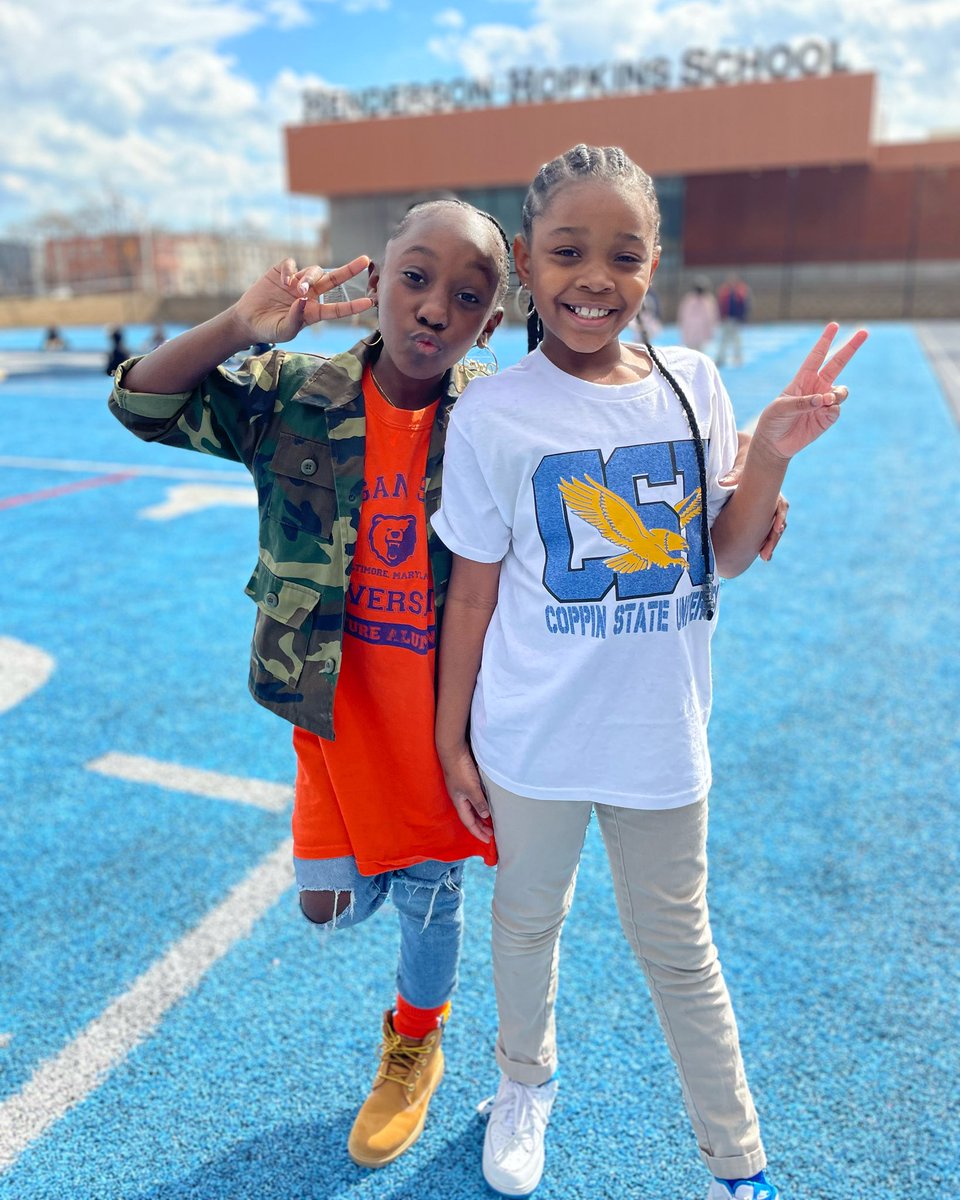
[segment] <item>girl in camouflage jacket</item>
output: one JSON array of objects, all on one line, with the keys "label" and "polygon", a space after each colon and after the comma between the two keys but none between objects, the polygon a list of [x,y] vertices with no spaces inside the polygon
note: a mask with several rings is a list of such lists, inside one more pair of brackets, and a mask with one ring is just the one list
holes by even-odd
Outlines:
[{"label": "girl in camouflage jacket", "polygon": [[[439,503],[443,447],[450,410],[471,371],[459,361],[475,342],[483,347],[499,323],[509,274],[509,247],[503,231],[489,215],[457,200],[414,205],[391,235],[380,265],[361,257],[332,271],[286,260],[271,269],[224,313],[118,368],[109,407],[136,436],[241,462],[252,472],[259,496],[259,558],[246,590],[257,606],[249,684],[256,701],[293,723],[298,766],[293,820],[295,865],[303,913],[325,929],[359,924],[392,895],[402,927],[395,1004],[384,1013],[381,1063],[349,1137],[348,1152],[360,1165],[379,1166],[399,1156],[418,1138],[443,1070],[441,1039],[459,964],[463,861],[473,854],[495,862],[493,840],[464,831],[447,796],[433,744],[435,643],[451,558],[428,524]],[[250,358],[235,372],[220,364],[258,342],[283,343],[317,320],[353,315],[377,307],[379,331],[344,353],[327,359],[278,349]],[[326,304],[323,295],[367,269],[367,297]]]}]

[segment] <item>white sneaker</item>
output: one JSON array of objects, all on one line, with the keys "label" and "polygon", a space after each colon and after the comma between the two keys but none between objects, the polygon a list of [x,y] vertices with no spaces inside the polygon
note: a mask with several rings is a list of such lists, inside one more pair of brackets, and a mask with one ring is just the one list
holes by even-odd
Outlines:
[{"label": "white sneaker", "polygon": [[764,1171],[760,1171],[757,1175],[747,1179],[728,1181],[716,1178],[712,1181],[706,1200],[778,1200],[780,1193],[778,1188],[767,1180]]},{"label": "white sneaker", "polygon": [[503,1076],[496,1095],[479,1106],[480,1113],[490,1113],[485,1137],[482,1161],[483,1175],[490,1187],[501,1195],[512,1198],[529,1196],[540,1183],[544,1167],[544,1136],[557,1090],[557,1083],[555,1079],[539,1086],[528,1086]]}]

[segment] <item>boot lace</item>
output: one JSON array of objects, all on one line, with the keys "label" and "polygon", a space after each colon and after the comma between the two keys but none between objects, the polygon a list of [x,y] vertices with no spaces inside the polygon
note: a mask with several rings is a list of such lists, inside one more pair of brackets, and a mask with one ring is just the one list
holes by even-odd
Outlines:
[{"label": "boot lace", "polygon": [[380,1047],[381,1061],[376,1082],[384,1081],[395,1082],[405,1087],[408,1092],[412,1092],[422,1072],[426,1060],[435,1050],[436,1041],[411,1042],[404,1039],[392,1029],[384,1029],[383,1040]]}]

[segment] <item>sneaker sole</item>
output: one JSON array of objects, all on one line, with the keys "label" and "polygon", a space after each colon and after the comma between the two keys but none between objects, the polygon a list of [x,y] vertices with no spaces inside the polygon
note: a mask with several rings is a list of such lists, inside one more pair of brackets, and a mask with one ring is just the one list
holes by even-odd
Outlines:
[{"label": "sneaker sole", "polygon": [[388,1165],[408,1150],[421,1136],[426,1120],[430,1103],[445,1073],[445,1066],[442,1066],[433,1089],[418,1123],[404,1142],[386,1157],[372,1158],[365,1158],[355,1153],[348,1144],[348,1155],[357,1166],[374,1169]]},{"label": "sneaker sole", "polygon": [[506,1200],[525,1200],[534,1194],[542,1180],[542,1170],[533,1183],[525,1186],[524,1190],[516,1190],[504,1191],[502,1187],[492,1182],[486,1174],[486,1164],[481,1163],[484,1180],[490,1190],[496,1195],[502,1197]]}]

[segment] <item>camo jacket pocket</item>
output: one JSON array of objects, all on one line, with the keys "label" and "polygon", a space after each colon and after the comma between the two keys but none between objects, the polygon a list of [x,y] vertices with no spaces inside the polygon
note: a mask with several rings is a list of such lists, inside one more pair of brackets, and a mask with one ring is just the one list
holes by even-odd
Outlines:
[{"label": "camo jacket pocket", "polygon": [[304,667],[312,625],[311,617],[320,599],[319,593],[303,585],[284,579],[259,562],[245,590],[258,606],[252,649],[253,667],[290,688],[297,688]]},{"label": "camo jacket pocket", "polygon": [[278,436],[269,465],[273,477],[266,512],[267,519],[280,525],[286,540],[294,540],[304,533],[320,543],[332,544],[337,516],[337,498],[330,447],[326,442],[303,438],[290,433],[283,433]]}]

